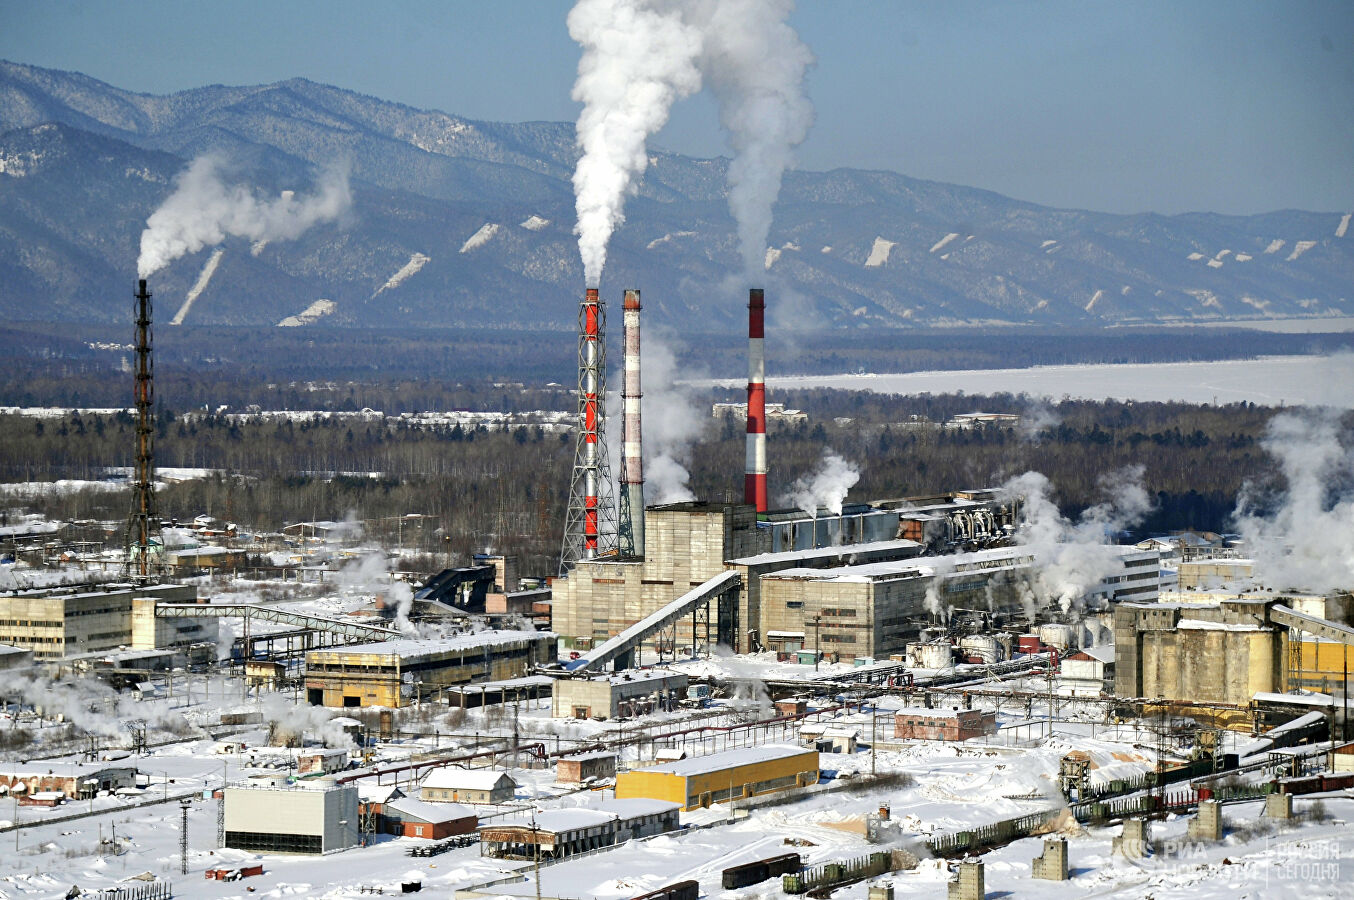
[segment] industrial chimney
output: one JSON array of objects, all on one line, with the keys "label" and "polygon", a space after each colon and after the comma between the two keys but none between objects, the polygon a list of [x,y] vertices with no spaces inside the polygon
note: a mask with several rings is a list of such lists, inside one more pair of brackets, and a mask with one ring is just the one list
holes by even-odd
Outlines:
[{"label": "industrial chimney", "polygon": [[621,557],[642,558],[645,551],[645,533],[641,421],[640,290],[625,290],[623,305],[624,349],[622,396],[623,402],[623,441],[621,465],[621,487],[618,515],[618,552]]},{"label": "industrial chimney", "polygon": [[605,439],[605,313],[596,288],[588,288],[580,305],[579,330],[578,416],[575,457],[560,562],[560,575],[565,574],[579,559],[591,559],[615,549],[615,519],[607,449]]},{"label": "industrial chimney", "polygon": [[765,390],[764,341],[764,290],[755,288],[749,290],[749,372],[747,390],[747,427],[744,502],[755,506],[759,513],[767,511]]},{"label": "industrial chimney", "polygon": [[[136,450],[133,494],[125,541],[126,565],[136,575],[145,579],[151,575],[150,544],[152,531],[158,528],[154,488],[155,468],[153,448],[153,365],[151,354],[152,305],[146,279],[140,279],[135,297],[137,302],[136,337],[135,351],[136,357],[134,393],[137,418],[135,432]],[[135,562],[132,557],[132,546],[137,548]]]}]

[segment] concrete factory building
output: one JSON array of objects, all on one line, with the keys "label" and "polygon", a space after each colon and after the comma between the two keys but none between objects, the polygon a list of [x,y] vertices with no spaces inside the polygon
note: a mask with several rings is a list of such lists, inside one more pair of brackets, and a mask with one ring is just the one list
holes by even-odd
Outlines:
[{"label": "concrete factory building", "polygon": [[744,575],[743,586],[721,599],[703,634],[689,618],[677,622],[675,642],[685,644],[694,637],[716,641],[744,653],[763,646],[770,625],[762,613],[759,580],[763,574],[796,567],[821,568],[846,564],[907,559],[926,551],[982,546],[1006,538],[1015,525],[1020,503],[991,491],[972,491],[959,494],[848,505],[836,514],[821,509],[815,516],[796,509],[758,514],[752,506],[689,502],[646,508],[644,558],[581,559],[567,577],[553,582],[553,626],[565,647],[587,651],[732,567]]},{"label": "concrete factory building", "polygon": [[622,773],[617,776],[615,794],[617,798],[648,798],[676,803],[687,811],[729,801],[816,784],[819,777],[819,753],[794,745],[767,745],[732,750]]},{"label": "concrete factory building", "polygon": [[[937,610],[1022,613],[1022,598],[1030,597],[1037,558],[1028,548],[1016,546],[943,556],[931,556],[826,569],[796,568],[764,575],[760,580],[760,606],[769,644],[774,650],[807,648],[837,655],[839,659],[878,658],[905,651],[929,617]],[[1123,571],[1106,578],[1088,593],[1107,600],[1127,597],[1156,599],[1157,591],[1157,554],[1131,547],[1104,546],[1104,554],[1120,559]]]},{"label": "concrete factory building", "polygon": [[215,624],[204,625],[203,620],[156,618],[156,603],[196,603],[196,589],[190,586],[99,583],[67,587],[19,590],[0,595],[0,642],[31,650],[37,659],[55,659],[128,647],[143,650],[184,645],[215,639]]},{"label": "concrete factory building", "polygon": [[306,684],[308,701],[313,705],[337,707],[402,707],[417,697],[434,696],[442,689],[475,681],[500,680],[527,675],[534,666],[555,661],[556,635],[547,632],[488,631],[465,634],[441,640],[401,639],[355,646],[323,648],[309,651],[306,656]]},{"label": "concrete factory building", "polygon": [[326,779],[289,782],[284,778],[264,777],[224,788],[224,813],[225,847],[260,853],[317,855],[356,847],[360,844],[358,788],[354,785],[340,785]]},{"label": "concrete factory building", "polygon": [[1120,605],[1114,612],[1115,652],[1115,695],[1125,698],[1139,697],[1248,707],[1258,694],[1283,693],[1299,689],[1333,692],[1342,690],[1354,646],[1354,628],[1348,626],[1349,594],[1319,598],[1250,593],[1210,602],[1167,602]]},{"label": "concrete factory building", "polygon": [[596,808],[553,809],[537,813],[532,819],[514,819],[480,827],[481,855],[501,859],[554,860],[640,838],[677,830],[679,826],[679,808],[677,803],[640,799],[615,799],[601,804]]},{"label": "concrete factory building", "polygon": [[658,710],[672,709],[685,694],[689,678],[683,673],[661,670],[626,671],[622,673],[585,678],[555,680],[553,688],[552,716],[556,718],[603,719],[646,714]]}]

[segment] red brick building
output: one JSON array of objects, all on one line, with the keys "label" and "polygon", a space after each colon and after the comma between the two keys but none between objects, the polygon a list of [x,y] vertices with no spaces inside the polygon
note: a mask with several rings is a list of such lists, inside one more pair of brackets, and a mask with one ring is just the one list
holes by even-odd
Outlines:
[{"label": "red brick building", "polygon": [[995,712],[972,709],[935,709],[916,707],[896,711],[894,737],[898,739],[961,741],[997,733]]},{"label": "red brick building", "polygon": [[456,803],[432,803],[404,796],[384,804],[383,817],[388,833],[409,837],[439,840],[456,835],[475,832],[478,826],[478,816],[471,808]]}]

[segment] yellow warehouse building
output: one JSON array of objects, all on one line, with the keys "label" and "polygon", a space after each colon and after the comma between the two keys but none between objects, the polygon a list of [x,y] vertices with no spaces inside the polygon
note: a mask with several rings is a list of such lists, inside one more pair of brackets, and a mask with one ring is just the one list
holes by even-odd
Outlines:
[{"label": "yellow warehouse building", "polygon": [[616,782],[615,795],[617,799],[646,798],[679,803],[685,811],[711,806],[709,805],[816,784],[819,777],[819,755],[816,751],[790,745],[769,745],[727,751],[619,774]]}]

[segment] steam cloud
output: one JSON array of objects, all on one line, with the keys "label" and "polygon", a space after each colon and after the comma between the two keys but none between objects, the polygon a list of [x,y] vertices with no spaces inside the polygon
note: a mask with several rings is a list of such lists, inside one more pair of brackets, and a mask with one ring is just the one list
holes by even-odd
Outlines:
[{"label": "steam cloud", "polygon": [[[1106,543],[1110,534],[1136,524],[1151,508],[1150,498],[1141,483],[1144,470],[1142,466],[1129,466],[1101,478],[1100,487],[1109,499],[1087,509],[1075,523],[1063,516],[1051,498],[1051,484],[1044,474],[1031,471],[1008,481],[1001,487],[1004,494],[1024,496],[1024,521],[1015,534],[1015,542],[1030,549],[1035,558],[1035,580],[1042,596],[1056,601],[1065,613],[1079,607],[1088,592],[1105,578],[1122,571],[1122,560]],[[1031,598],[1022,598],[1027,613],[1031,612]]]},{"label": "steam cloud", "polygon": [[380,554],[372,553],[360,557],[341,567],[335,580],[343,594],[350,596],[376,595],[382,598],[387,605],[394,607],[394,627],[402,633],[411,636],[417,635],[417,628],[409,619],[413,598],[413,591],[406,582],[392,580],[390,563]]},{"label": "steam cloud", "polygon": [[333,167],[322,173],[315,194],[298,197],[289,191],[274,199],[262,198],[245,185],[227,185],[222,176],[224,160],[209,154],[195,159],[176,179],[176,191],[150,216],[141,238],[138,275],[145,279],[180,257],[221,242],[229,235],[257,242],[293,239],[317,223],[336,220],[352,203],[346,168]]},{"label": "steam cloud", "polygon": [[1246,486],[1241,495],[1236,516],[1238,528],[1255,563],[1256,581],[1276,589],[1323,593],[1354,588],[1354,446],[1342,445],[1338,414],[1329,410],[1309,410],[1279,414],[1270,421],[1262,447],[1276,459],[1287,484],[1276,509],[1266,515],[1257,510],[1261,500],[1253,486]]},{"label": "steam cloud", "polygon": [[814,118],[812,106],[801,90],[806,70],[815,59],[786,20],[794,8],[793,0],[709,0],[695,7],[704,23],[706,42],[700,63],[720,106],[720,120],[735,154],[727,173],[730,209],[736,221],[744,269],[749,278],[759,277],[766,267],[765,256],[774,205],[794,148],[805,140]]},{"label": "steam cloud", "polygon": [[580,252],[587,286],[598,287],[610,237],[623,220],[624,198],[647,167],[646,139],[665,124],[673,101],[698,91],[702,80],[695,63],[701,49],[701,33],[683,22],[667,4],[642,0],[580,0],[566,19],[571,37],[584,48],[572,97],[585,105],[577,124],[577,141],[581,154],[574,176]]},{"label": "steam cloud", "polygon": [[576,128],[581,157],[574,174],[580,252],[587,286],[598,287],[610,237],[623,220],[624,199],[648,166],[646,139],[664,126],[674,101],[699,91],[707,75],[735,156],[728,171],[730,209],[736,221],[745,272],[750,276],[762,274],[773,206],[793,150],[806,138],[814,113],[802,90],[803,75],[814,58],[786,21],[795,6],[791,0],[580,0],[567,18],[570,35],[584,48],[572,97],[585,105]]},{"label": "steam cloud", "polygon": [[653,503],[662,504],[696,499],[688,484],[691,446],[703,433],[709,422],[708,413],[698,405],[690,388],[677,383],[679,371],[674,352],[668,344],[660,338],[649,340],[644,349],[645,380],[644,385],[643,439],[646,452],[652,454],[645,462],[645,478]]},{"label": "steam cloud", "polygon": [[849,490],[859,480],[860,474],[855,466],[827,447],[816,470],[797,479],[786,496],[791,505],[815,516],[820,508],[825,508],[834,515],[839,515]]}]

